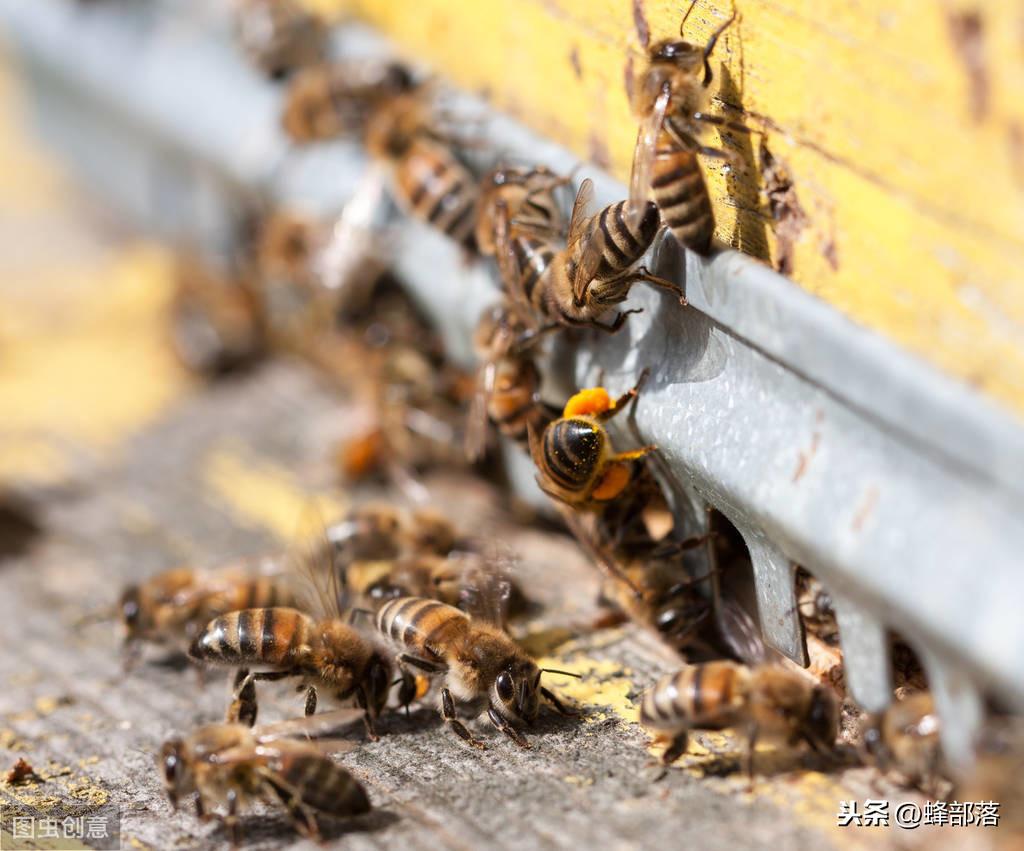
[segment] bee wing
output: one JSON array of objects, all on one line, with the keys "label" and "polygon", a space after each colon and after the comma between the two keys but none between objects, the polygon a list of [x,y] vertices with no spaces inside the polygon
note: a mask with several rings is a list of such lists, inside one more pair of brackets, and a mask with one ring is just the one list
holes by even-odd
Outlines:
[{"label": "bee wing", "polygon": [[653,165],[657,155],[657,146],[667,110],[671,92],[667,88],[657,98],[653,108],[640,123],[635,147],[631,175],[628,209],[631,224],[638,225],[650,195]]},{"label": "bee wing", "polygon": [[749,665],[764,663],[767,657],[767,650],[756,623],[749,613],[733,599],[723,599],[717,608],[716,621],[722,639],[741,661]]},{"label": "bee wing", "polygon": [[599,227],[586,228],[594,191],[593,181],[587,177],[581,183],[574,203],[570,219],[568,234],[568,255],[572,256],[579,242],[583,242],[572,285],[574,297],[577,301],[582,299],[587,285],[594,278],[603,256],[604,246],[603,231]]},{"label": "bee wing", "polygon": [[295,579],[297,595],[304,609],[310,614],[321,617],[339,617],[347,607],[348,597],[345,585],[344,568],[337,554],[337,548],[329,537],[323,517],[315,503],[310,502],[303,508],[295,539],[286,557],[289,572]]},{"label": "bee wing", "polygon": [[477,384],[468,412],[464,438],[464,445],[467,459],[471,462],[475,462],[483,456],[486,447],[488,434],[488,404],[495,384],[496,367],[492,360],[480,365],[477,374]]},{"label": "bee wing", "polygon": [[282,739],[315,738],[339,733],[343,728],[363,723],[365,710],[354,708],[343,708],[297,719],[291,719],[255,726],[252,732],[258,742],[262,744]]},{"label": "bee wing", "polygon": [[308,755],[315,754],[322,757],[353,751],[359,747],[357,742],[345,739],[333,738],[310,740],[281,739],[259,744],[254,748],[257,755],[271,758],[285,756],[290,754],[299,755]]},{"label": "bee wing", "polygon": [[494,226],[495,252],[503,287],[518,310],[526,316],[532,315],[531,304],[523,285],[523,281],[512,235],[511,219],[507,204],[502,200],[498,200],[495,205]]},{"label": "bee wing", "polygon": [[594,196],[594,188],[593,179],[585,178],[579,186],[570,216],[568,232],[568,242],[570,246],[583,236],[582,227],[589,216],[589,212]]},{"label": "bee wing", "polygon": [[507,614],[512,588],[512,580],[516,559],[512,553],[495,542],[489,542],[477,551],[452,554],[448,559],[454,563],[454,572],[458,575],[460,587],[459,607],[473,618],[506,629]]},{"label": "bee wing", "polygon": [[594,278],[603,258],[605,243],[604,235],[600,228],[594,228],[585,238],[585,243],[575,270],[575,274],[572,284],[574,298],[578,303],[582,302],[587,286]]}]

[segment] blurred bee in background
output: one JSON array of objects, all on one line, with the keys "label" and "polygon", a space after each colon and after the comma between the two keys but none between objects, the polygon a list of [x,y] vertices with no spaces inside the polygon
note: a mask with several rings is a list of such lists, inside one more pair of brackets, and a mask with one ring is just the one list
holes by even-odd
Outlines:
[{"label": "blurred bee in background", "polygon": [[323,366],[333,361],[344,363],[347,358],[337,351],[346,315],[367,310],[379,284],[388,272],[383,236],[377,226],[385,200],[382,177],[379,172],[371,171],[365,175],[337,217],[317,220],[296,210],[279,210],[264,218],[257,241],[256,256],[270,333],[278,344],[301,352]]},{"label": "blurred bee in background", "polygon": [[[379,609],[375,621],[378,632],[400,649],[399,664],[444,678],[440,694],[440,714],[448,726],[469,745],[482,749],[486,744],[473,736],[457,716],[456,704],[475,717],[485,710],[492,725],[521,747],[529,747],[529,743],[515,725],[535,721],[542,697],[561,714],[571,715],[554,694],[540,683],[543,671],[577,676],[541,668],[503,631],[503,609],[508,596],[508,585],[499,579],[481,591],[475,616],[436,600],[413,597],[398,597],[387,602]],[[499,570],[488,571],[488,577],[502,577]]]},{"label": "blurred bee in background", "polygon": [[839,629],[831,596],[818,579],[802,568],[798,568],[796,574],[797,608],[806,630],[818,639],[831,647],[837,646],[839,642]]},{"label": "blurred bee in background", "polygon": [[273,557],[241,561],[210,570],[180,567],[167,570],[141,583],[128,585],[122,592],[118,607],[124,630],[124,639],[129,661],[134,659],[143,642],[168,646],[183,651],[211,618],[242,608],[295,605],[296,594],[282,564]]},{"label": "blurred bee in background", "polygon": [[[966,774],[956,791],[961,801],[998,802],[999,848],[1016,849],[1024,846],[1024,786],[1020,783],[1024,769],[1024,721],[1018,716],[992,715],[980,733],[976,745],[975,766]],[[975,803],[976,825],[979,814]]]},{"label": "blurred bee in background", "polygon": [[837,700],[829,688],[811,682],[805,675],[779,666],[764,664],[751,667],[728,661],[715,661],[685,667],[658,680],[641,698],[640,723],[655,732],[658,739],[668,743],[661,761],[669,765],[686,751],[690,729],[717,730],[727,728],[745,728],[747,740],[746,765],[748,775],[753,778],[755,749],[758,739],[780,740],[789,749],[803,741],[817,752],[827,754],[833,751],[838,732],[839,710]]},{"label": "blurred bee in background", "polygon": [[391,99],[413,90],[416,85],[408,68],[398,62],[374,60],[352,60],[347,62],[325,64],[303,70],[293,77],[286,92],[282,123],[286,135],[295,143],[306,144],[344,137],[357,138],[362,136],[372,113]]},{"label": "blurred bee in background", "polygon": [[932,694],[928,690],[908,694],[895,701],[883,713],[866,716],[862,723],[863,750],[866,761],[885,772],[896,770],[905,777],[907,782],[931,794],[938,794],[944,784],[949,785],[943,778],[946,771],[940,740],[941,722],[936,710]]},{"label": "blurred bee in background", "polygon": [[258,360],[266,351],[267,343],[262,300],[250,270],[241,268],[221,273],[194,257],[182,255],[176,259],[174,292],[170,307],[172,348],[181,363],[190,371],[213,377],[242,368]]},{"label": "blurred bee in background", "polygon": [[[349,772],[330,759],[330,752],[348,749],[351,745],[343,740],[313,742],[294,738],[334,728],[352,715],[319,716],[316,728],[308,723],[291,721],[251,728],[238,724],[211,724],[200,727],[184,737],[174,737],[166,741],[160,751],[158,764],[169,800],[176,811],[182,798],[193,796],[197,816],[204,821],[216,816],[224,822],[236,846],[242,837],[237,815],[247,802],[254,800],[284,806],[295,828],[305,836],[318,839],[320,834],[315,813],[339,817],[355,816],[368,812],[371,806],[365,790]],[[226,815],[214,814],[217,807],[225,808]]]},{"label": "blurred bee in background", "polygon": [[[608,205],[592,216],[589,211],[594,194],[593,183],[588,177],[579,187],[568,226],[567,246],[553,258],[532,288],[527,287],[522,276],[505,281],[506,286],[519,286],[521,298],[531,303],[536,313],[547,321],[570,327],[579,326],[593,327],[613,333],[619,329],[630,311],[620,312],[609,326],[598,321],[609,309],[625,300],[634,283],[645,282],[673,292],[682,304],[687,304],[682,289],[673,282],[650,274],[645,267],[637,265],[652,243],[660,227],[657,207],[652,202],[640,201],[640,212],[635,215],[628,200]],[[522,260],[517,259],[518,268],[523,268]]]},{"label": "blurred bee in background", "polygon": [[281,80],[299,68],[320,63],[327,54],[328,28],[323,20],[294,0],[235,0],[235,36],[242,50],[253,65],[272,79]]},{"label": "blurred bee in background", "polygon": [[711,202],[697,155],[732,160],[732,154],[703,144],[700,140],[708,123],[743,132],[749,132],[745,127],[706,113],[707,90],[713,78],[709,58],[720,36],[736,19],[735,13],[713,33],[703,47],[681,39],[685,23],[697,0],[693,1],[683,17],[680,27],[680,40],[665,40],[652,44],[648,51],[646,65],[633,81],[630,94],[633,111],[640,121],[631,177],[630,202],[636,216],[650,197],[656,204],[663,222],[681,244],[702,255],[709,254],[715,226]]},{"label": "blurred bee in background", "polygon": [[[260,680],[299,679],[299,690],[306,692],[305,715],[312,715],[316,710],[319,690],[343,701],[353,697],[363,710],[368,737],[376,738],[376,721],[389,699],[393,668],[389,657],[342,619],[340,577],[334,562],[333,545],[320,533],[292,563],[297,577],[306,581],[306,611],[285,607],[248,608],[228,613],[210,621],[189,647],[189,655],[199,663],[236,669],[235,692],[227,721],[254,725],[258,710],[255,683]],[[403,696],[410,694],[408,681],[403,684]],[[305,613],[317,612],[318,619]]]},{"label": "blurred bee in background", "polygon": [[529,168],[498,167],[486,174],[480,183],[480,197],[476,217],[475,238],[478,251],[485,256],[495,255],[499,247],[496,235],[500,226],[505,229],[509,238],[532,235],[548,238],[564,237],[566,223],[558,197],[558,190],[569,183],[572,178],[559,176],[542,166]]},{"label": "blurred bee in background", "polygon": [[544,331],[555,328],[537,329],[532,322],[532,317],[509,300],[504,300],[481,316],[474,335],[474,346],[480,362],[476,377],[476,387],[466,424],[465,443],[467,459],[477,462],[485,453],[488,438],[487,427],[490,422],[504,437],[527,446],[529,427],[540,432],[559,413],[540,399],[541,374],[532,354]]},{"label": "blurred bee in background", "polygon": [[479,195],[479,182],[455,154],[451,139],[444,137],[436,127],[436,117],[423,89],[384,100],[377,106],[367,123],[364,141],[370,156],[391,167],[394,193],[399,204],[410,215],[432,226],[466,248],[473,248]]}]

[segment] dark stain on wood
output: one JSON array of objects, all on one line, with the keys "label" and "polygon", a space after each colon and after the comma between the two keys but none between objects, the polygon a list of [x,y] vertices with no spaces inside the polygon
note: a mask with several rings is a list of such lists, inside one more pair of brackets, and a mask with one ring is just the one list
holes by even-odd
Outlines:
[{"label": "dark stain on wood", "polygon": [[948,32],[955,52],[963,66],[968,79],[968,105],[974,123],[979,123],[987,117],[989,108],[990,82],[984,39],[984,20],[978,11],[959,11],[949,13],[947,17]]},{"label": "dark stain on wood", "polygon": [[6,496],[0,493],[0,564],[6,559],[26,553],[43,532],[43,526],[34,508],[26,500],[10,495]]},{"label": "dark stain on wood", "polygon": [[763,183],[763,191],[774,226],[777,243],[775,267],[781,274],[792,274],[796,244],[808,222],[808,218],[798,199],[794,184],[788,169],[783,162],[772,154],[768,147],[766,140],[762,138],[760,149],[760,170]]},{"label": "dark stain on wood", "polygon": [[569,61],[575,75],[578,80],[582,80],[583,74],[579,56],[578,47],[574,45],[569,54]]}]

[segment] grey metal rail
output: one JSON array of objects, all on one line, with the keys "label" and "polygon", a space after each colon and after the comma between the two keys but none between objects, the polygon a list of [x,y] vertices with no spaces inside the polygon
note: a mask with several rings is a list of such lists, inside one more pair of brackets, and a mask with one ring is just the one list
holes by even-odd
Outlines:
[{"label": "grey metal rail", "polygon": [[[652,260],[660,273],[685,283],[690,308],[640,286],[627,306],[644,308],[618,335],[562,346],[545,381],[562,394],[601,375],[612,390],[624,390],[645,366],[653,371],[637,407],[635,426],[644,442],[656,442],[679,489],[719,508],[740,529],[752,553],[760,618],[766,640],[798,662],[806,657],[792,588],[794,562],[810,570],[834,593],[849,686],[866,709],[882,709],[891,698],[888,630],[896,630],[920,652],[942,713],[946,748],[954,763],[967,764],[985,693],[1024,708],[1024,620],[1017,609],[1024,596],[1023,549],[1024,427],[991,402],[853,323],[784,278],[742,255],[727,251],[709,260],[681,254],[669,238],[656,247]],[[199,4],[176,4],[172,21],[160,3],[21,3],[0,1],[0,19],[35,90],[40,126],[89,183],[140,223],[164,236],[194,242],[214,254],[230,250],[240,210],[254,198],[296,201],[325,212],[339,209],[367,167],[354,145],[326,145],[310,153],[291,150],[278,131],[279,95],[248,68],[226,38],[222,20]],[[456,358],[469,358],[469,335],[481,308],[494,298],[493,272],[417,222],[396,224],[397,270],[441,325]],[[496,115],[485,133],[503,154],[567,171],[578,164],[570,154]],[[353,27],[339,35],[339,50],[372,53],[387,49],[379,39]],[[593,170],[600,202],[623,197],[626,188]],[[483,105],[458,96],[455,102],[479,117]],[[530,474],[520,465],[518,474],[528,488]]]}]

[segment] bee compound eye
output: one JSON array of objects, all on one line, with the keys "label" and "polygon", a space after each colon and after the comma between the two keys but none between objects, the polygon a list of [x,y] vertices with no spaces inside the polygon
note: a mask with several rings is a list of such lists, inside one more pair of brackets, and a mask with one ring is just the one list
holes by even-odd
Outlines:
[{"label": "bee compound eye", "polygon": [[496,680],[496,687],[499,698],[503,701],[508,702],[512,700],[514,696],[514,686],[511,674],[507,671],[503,671],[498,676]]}]

